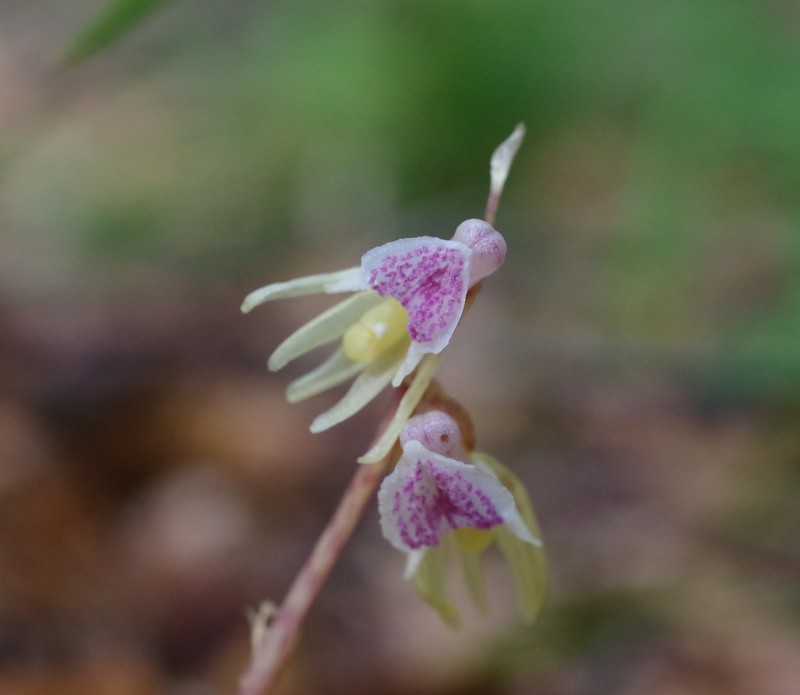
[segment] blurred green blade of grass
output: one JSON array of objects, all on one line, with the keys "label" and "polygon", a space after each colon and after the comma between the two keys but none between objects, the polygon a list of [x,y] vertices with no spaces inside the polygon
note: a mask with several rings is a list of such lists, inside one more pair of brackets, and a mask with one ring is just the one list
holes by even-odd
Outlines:
[{"label": "blurred green blade of grass", "polygon": [[107,5],[77,36],[67,50],[65,56],[65,62],[70,65],[78,65],[102,50],[136,26],[170,0],[115,0]]}]

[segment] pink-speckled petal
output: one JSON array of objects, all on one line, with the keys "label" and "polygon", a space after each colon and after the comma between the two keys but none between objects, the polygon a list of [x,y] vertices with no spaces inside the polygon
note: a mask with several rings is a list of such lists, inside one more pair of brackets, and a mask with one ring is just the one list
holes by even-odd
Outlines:
[{"label": "pink-speckled petal", "polygon": [[442,534],[457,528],[471,528],[485,530],[504,523],[518,515],[512,495],[495,476],[477,467],[429,451],[416,441],[408,441],[404,447],[404,453],[392,473],[384,479],[378,494],[382,530],[385,538],[397,548],[406,552],[438,546]]},{"label": "pink-speckled petal", "polygon": [[397,240],[372,249],[362,256],[361,271],[363,280],[382,296],[391,296],[398,300],[409,314],[408,332],[420,355],[440,352],[448,343],[463,312],[470,271],[471,251],[467,246],[457,241],[424,236]]}]

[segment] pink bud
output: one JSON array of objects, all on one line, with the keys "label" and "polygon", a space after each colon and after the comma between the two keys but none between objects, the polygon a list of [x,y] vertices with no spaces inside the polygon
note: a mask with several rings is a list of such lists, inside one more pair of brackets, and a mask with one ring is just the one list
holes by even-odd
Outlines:
[{"label": "pink bud", "polygon": [[456,229],[453,239],[469,247],[472,253],[470,269],[469,286],[473,285],[494,272],[504,263],[507,247],[503,236],[492,227],[488,222],[478,219],[470,219],[461,223]]},{"label": "pink bud", "polygon": [[444,412],[438,411],[433,411],[410,418],[405,425],[400,435],[400,442],[403,447],[410,441],[417,441],[428,450],[441,455],[461,460],[466,458],[466,454],[462,447],[460,430],[455,420]]}]

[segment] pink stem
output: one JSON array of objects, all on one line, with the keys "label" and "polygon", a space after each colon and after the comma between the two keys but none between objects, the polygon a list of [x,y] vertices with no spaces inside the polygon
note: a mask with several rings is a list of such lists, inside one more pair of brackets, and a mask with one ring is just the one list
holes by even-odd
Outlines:
[{"label": "pink stem", "polygon": [[238,695],[265,695],[275,683],[281,668],[292,648],[302,622],[346,543],[349,539],[381,479],[386,463],[385,459],[377,464],[360,465],[344,494],[334,514],[293,583],[286,597],[269,626],[262,641],[254,646],[251,662],[240,682]]},{"label": "pink stem", "polygon": [[497,210],[499,206],[502,190],[498,191],[491,190],[487,200],[484,218],[490,225],[494,225]]}]

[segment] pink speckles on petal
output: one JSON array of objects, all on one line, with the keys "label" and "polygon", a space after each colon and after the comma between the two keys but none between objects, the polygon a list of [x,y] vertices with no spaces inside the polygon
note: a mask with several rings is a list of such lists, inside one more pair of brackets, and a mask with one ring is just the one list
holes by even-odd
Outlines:
[{"label": "pink speckles on petal", "polygon": [[379,492],[379,507],[384,535],[396,547],[405,551],[437,546],[442,534],[458,528],[469,528],[485,530],[506,522],[510,511],[515,509],[512,496],[494,476],[474,466],[430,452],[417,442],[407,442],[403,456],[392,473],[384,480]]},{"label": "pink speckles on petal", "polygon": [[400,302],[409,314],[408,331],[413,342],[426,346],[425,352],[438,353],[447,345],[463,311],[469,278],[470,250],[463,243],[431,237],[418,237],[394,241],[371,250],[362,257],[362,274],[367,283],[382,296],[392,296]]}]

